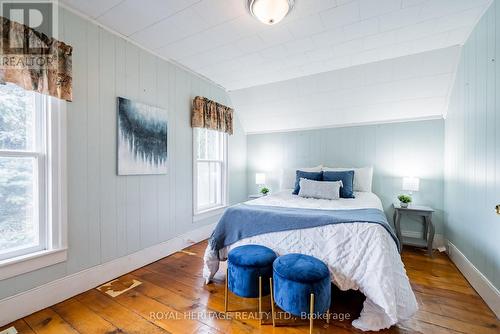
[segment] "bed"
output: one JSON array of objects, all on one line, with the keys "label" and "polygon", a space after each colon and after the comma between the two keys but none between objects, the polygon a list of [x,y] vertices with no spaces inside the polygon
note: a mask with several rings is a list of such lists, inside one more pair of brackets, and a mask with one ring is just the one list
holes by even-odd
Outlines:
[{"label": "bed", "polygon": [[[360,290],[366,297],[360,317],[352,322],[352,326],[365,331],[370,330],[374,331],[390,327],[400,321],[408,319],[417,311],[417,303],[400,257],[397,244],[387,229],[381,225],[362,222],[333,224],[260,234],[241,239],[216,251],[209,245],[205,253],[203,274],[208,284],[218,270],[220,261],[226,260],[229,251],[238,246],[248,244],[260,244],[270,248],[280,255],[291,253],[300,253],[310,255],[322,260],[328,265],[332,282],[342,290]],[[355,199],[328,200],[304,198],[291,194],[291,190],[286,190],[243,203],[247,206],[273,207],[277,209],[295,208],[311,210],[337,210],[345,212],[349,210],[374,209],[383,211],[381,201],[373,192],[355,192]]]}]

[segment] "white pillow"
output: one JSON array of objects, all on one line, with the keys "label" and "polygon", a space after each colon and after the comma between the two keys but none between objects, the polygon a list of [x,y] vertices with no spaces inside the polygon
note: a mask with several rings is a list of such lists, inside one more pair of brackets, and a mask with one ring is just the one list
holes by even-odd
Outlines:
[{"label": "white pillow", "polygon": [[323,167],[322,171],[341,171],[352,170],[354,171],[353,188],[354,191],[365,192],[372,192],[373,167],[353,168],[335,168]]},{"label": "white pillow", "polygon": [[301,197],[321,199],[338,200],[340,197],[340,189],[342,186],[342,181],[337,181],[333,182],[327,181],[318,181],[300,178],[300,190],[298,195]]},{"label": "white pillow", "polygon": [[294,189],[295,187],[296,175],[296,171],[298,170],[308,172],[318,172],[322,171],[323,165],[319,165],[315,167],[295,168],[296,169],[288,168],[283,168],[280,183],[280,189]]}]

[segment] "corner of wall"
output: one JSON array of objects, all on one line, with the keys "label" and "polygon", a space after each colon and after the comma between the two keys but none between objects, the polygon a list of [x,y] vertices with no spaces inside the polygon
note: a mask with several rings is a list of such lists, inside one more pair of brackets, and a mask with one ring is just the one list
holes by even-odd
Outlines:
[{"label": "corner of wall", "polygon": [[237,112],[236,111],[233,119],[234,123],[234,132],[230,139],[228,145],[229,165],[229,200],[230,204],[234,204],[246,201],[247,197],[247,136],[239,119]]}]

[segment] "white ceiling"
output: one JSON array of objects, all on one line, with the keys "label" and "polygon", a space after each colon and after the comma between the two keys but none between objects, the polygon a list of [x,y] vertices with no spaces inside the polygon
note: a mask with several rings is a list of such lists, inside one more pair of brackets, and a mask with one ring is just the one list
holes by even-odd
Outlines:
[{"label": "white ceiling", "polygon": [[67,5],[163,56],[174,60],[192,70],[207,77],[229,90],[235,90],[383,60],[446,47],[463,43],[480,16],[492,0],[296,0],[296,6],[285,20],[274,26],[264,25],[250,16],[246,9],[247,0],[63,0]]},{"label": "white ceiling", "polygon": [[249,88],[230,92],[230,96],[246,133],[256,133],[375,123],[399,121],[442,118],[448,102],[460,53],[460,47],[455,46],[448,48],[371,63]]}]

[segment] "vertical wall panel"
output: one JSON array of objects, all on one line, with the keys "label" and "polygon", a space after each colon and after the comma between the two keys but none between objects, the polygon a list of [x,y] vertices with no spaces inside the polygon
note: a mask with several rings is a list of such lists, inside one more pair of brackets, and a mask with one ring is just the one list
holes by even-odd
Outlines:
[{"label": "vertical wall panel", "polygon": [[[126,177],[127,187],[126,191],[127,195],[126,211],[127,209],[127,248],[128,252],[133,252],[139,250],[141,247],[141,214],[142,210],[141,205],[141,190],[140,177],[134,176]],[[123,97],[135,100],[139,100],[140,60],[140,50],[135,46],[127,42],[125,55],[126,63],[125,67],[126,75],[125,79],[126,85],[125,94]]]},{"label": "vertical wall panel", "polygon": [[[169,65],[168,90],[168,97],[169,117],[168,138],[169,146],[168,144],[169,152],[169,172],[170,189],[177,189],[175,161],[177,160],[177,153],[176,146],[174,143],[174,138],[176,138],[177,130],[176,132],[177,125],[177,121],[175,116],[176,112],[175,94],[176,90],[176,70],[174,66]],[[175,232],[176,210],[176,195],[174,192],[170,197],[170,212],[169,235],[175,235],[176,231]]]},{"label": "vertical wall panel", "polygon": [[[141,210],[141,248],[143,248],[156,244],[159,238],[157,200],[158,195],[157,182],[158,178],[165,178],[165,176],[146,175],[144,176],[139,176],[141,193],[140,192]],[[156,105],[156,88],[157,78],[156,57],[142,50],[139,57],[139,92],[138,101],[151,105]]]},{"label": "vertical wall panel", "polygon": [[498,243],[500,232],[499,216],[494,212],[495,205],[500,203],[500,189],[499,134],[497,130],[500,125],[500,108],[499,99],[500,93],[497,83],[500,77],[500,68],[498,64],[500,52],[499,3],[495,1],[474,29],[463,49],[445,123],[445,188],[446,236],[496,287],[500,289],[500,247]]},{"label": "vertical wall panel", "polygon": [[[128,219],[127,210],[127,178],[123,177],[118,177],[116,180],[116,208],[117,230],[117,234],[116,238],[117,242],[117,256],[122,256],[127,254],[127,223]],[[126,47],[127,43],[123,39],[115,37],[114,42],[115,52],[114,69],[115,75],[114,81],[115,91],[114,102],[115,122],[114,126],[117,127],[117,120],[116,111],[117,113],[116,101],[117,97],[122,97],[126,96]],[[115,162],[112,167],[115,174],[117,170],[117,166]]]},{"label": "vertical wall panel", "polygon": [[[68,215],[68,219],[74,221],[75,225],[73,229],[68,229],[68,242],[73,242],[75,247],[68,249],[70,259],[67,263],[69,273],[88,266],[89,257],[79,259],[78,254],[89,253],[89,233],[87,197],[88,178],[87,171],[87,146],[79,143],[87,143],[87,125],[88,121],[87,106],[88,59],[86,46],[87,42],[88,30],[86,23],[80,20],[74,20],[74,15],[66,15],[62,18],[65,22],[65,38],[69,44],[74,45],[73,64],[73,102],[67,106],[67,121],[68,129],[73,129],[70,136],[68,132],[68,147],[74,148],[67,151],[67,162],[68,170],[72,170],[74,177],[68,179],[68,203],[73,209]],[[81,237],[85,238],[85,242],[76,242]]]},{"label": "vertical wall panel", "polygon": [[117,219],[117,204],[116,183],[118,178],[116,176],[116,157],[117,137],[116,133],[117,129],[116,95],[115,86],[115,37],[107,31],[100,29],[99,40],[99,102],[100,118],[98,122],[99,126],[100,170],[99,184],[100,186],[100,214],[102,261],[106,262],[118,256],[119,229],[121,225]]},{"label": "vertical wall panel", "polygon": [[[156,97],[156,105],[161,108],[165,109],[167,113],[168,129],[167,139],[168,147],[168,160],[167,173],[172,173],[171,162],[171,148],[170,141],[172,138],[170,133],[172,130],[172,117],[173,113],[169,106],[169,67],[166,62],[158,61],[157,65],[156,88],[157,92]],[[157,200],[156,198],[158,209],[158,228],[159,238],[162,240],[166,240],[171,236],[170,229],[171,220],[170,217],[170,213],[171,209],[170,204],[172,193],[167,190],[171,189],[170,184],[170,176],[165,177],[157,177]]]},{"label": "vertical wall panel", "polygon": [[[495,79],[494,83],[495,87],[494,92],[495,90],[495,136],[489,139],[495,141],[494,151],[495,159],[495,182],[493,183],[495,186],[495,193],[498,194],[500,187],[500,129],[500,117],[499,113],[500,105],[500,65],[498,64],[500,61],[499,57],[500,53],[500,42],[498,41],[500,34],[500,6],[497,0],[493,5],[495,9],[495,39],[495,50],[496,48],[495,57]],[[493,271],[493,275],[492,278],[496,287],[500,288],[500,266],[498,257],[491,259]],[[490,239],[490,248],[494,249],[494,245],[498,246],[498,240],[494,240]],[[496,224],[497,226],[497,235],[499,235],[498,229],[500,225],[497,220]],[[497,247],[496,249],[496,254],[500,253]]]},{"label": "vertical wall panel", "polygon": [[[176,140],[173,144],[176,148],[177,157],[174,162],[175,164],[176,184],[175,221],[187,221],[187,217],[193,214],[188,203],[192,201],[188,194],[192,193],[191,183],[192,177],[189,171],[192,170],[190,159],[191,146],[187,143],[192,143],[191,132],[182,127],[176,127]],[[189,115],[176,112],[189,102],[189,98],[190,84],[188,80],[187,74],[183,69],[175,68],[176,75],[175,92],[176,100],[174,111],[177,125],[189,122]],[[184,224],[174,224],[174,230],[176,234],[181,234],[191,227]]]},{"label": "vertical wall panel", "polygon": [[100,215],[101,211],[100,191],[101,177],[100,168],[101,162],[100,117],[101,112],[99,103],[101,95],[100,88],[100,54],[95,51],[100,49],[100,29],[91,24],[87,24],[87,111],[88,115],[87,132],[87,176],[88,174],[87,195],[88,211],[87,213],[88,225],[89,254],[92,254],[93,260],[89,265],[95,265],[101,262],[102,256],[102,246],[100,238],[101,219]]}]

